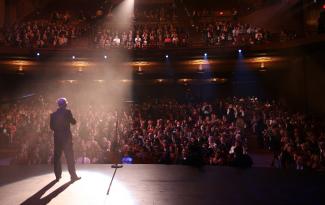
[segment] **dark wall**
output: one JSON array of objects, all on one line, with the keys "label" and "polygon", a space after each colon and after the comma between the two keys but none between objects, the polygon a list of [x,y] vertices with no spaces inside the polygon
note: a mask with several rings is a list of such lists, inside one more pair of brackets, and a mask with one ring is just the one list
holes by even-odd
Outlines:
[{"label": "dark wall", "polygon": [[0,27],[1,29],[4,25],[5,17],[5,0],[0,0]]},{"label": "dark wall", "polygon": [[325,66],[323,60],[323,56],[320,50],[320,52],[313,55],[301,53],[297,53],[297,57],[293,56],[291,60],[287,62],[286,68],[278,72],[268,75],[264,75],[263,80],[263,87],[268,93],[279,97],[287,100],[291,105],[300,110],[308,112],[316,112],[320,113],[325,114]]},{"label": "dark wall", "polygon": [[[23,18],[30,14],[37,9],[43,8],[45,6],[52,0],[0,0],[0,28],[1,26],[1,18],[3,18],[3,26],[8,26],[13,24],[13,23],[21,21]],[[5,12],[1,13],[2,9],[2,4],[4,7],[4,11]]]},{"label": "dark wall", "polygon": [[[243,64],[238,61],[237,66],[222,69],[221,64],[213,73],[201,74],[194,72],[176,69],[177,65],[171,66],[169,71],[157,69],[155,73],[145,72],[140,75],[138,74],[132,75],[136,82],[132,84],[132,92],[135,100],[140,100],[149,97],[170,97],[178,99],[190,99],[194,98],[202,100],[209,100],[217,97],[240,96],[259,96],[268,99],[273,99],[282,98],[287,100],[293,108],[308,112],[316,112],[325,114],[325,80],[324,43],[318,42],[317,44],[277,51],[277,55],[281,56],[285,59],[279,64],[265,64],[264,70],[252,69],[254,65]],[[81,74],[70,68],[57,68],[57,65],[53,65],[53,70],[45,64],[48,69],[26,69],[26,74],[22,75],[9,71],[11,76],[6,76],[6,72],[0,73],[0,92],[1,96],[8,94],[18,95],[26,93],[37,92],[48,90],[46,87],[55,87],[60,85],[60,80],[75,79],[79,81],[74,87],[84,83],[84,78],[89,80],[102,79],[99,75],[100,70],[93,69],[95,73],[86,73]],[[185,78],[194,79],[210,78],[224,78],[228,80],[223,83],[181,83],[176,80]],[[154,80],[157,79],[170,79],[167,83],[148,83],[149,80]],[[5,66],[0,64],[0,71]],[[64,89],[70,89],[68,84]],[[38,84],[41,80],[43,84]]]},{"label": "dark wall", "polygon": [[[319,63],[317,58],[307,56],[303,59],[294,58],[285,66],[288,68],[271,71],[271,69],[264,72],[251,73],[255,79],[239,80],[235,80],[231,77],[227,82],[220,84],[209,83],[204,84],[182,83],[175,81],[171,83],[161,83],[149,84],[138,82],[131,85],[133,99],[125,99],[130,100],[140,101],[150,98],[173,98],[182,101],[190,101],[194,100],[207,101],[217,98],[223,98],[233,96],[257,96],[268,100],[277,99],[282,99],[286,100],[292,109],[304,112],[313,112],[325,114],[325,96],[324,92],[325,86],[325,76],[323,64]],[[8,94],[14,97],[31,93],[40,93],[48,91],[55,88],[59,88],[65,91],[74,90],[79,90],[80,86],[86,88],[85,82],[81,81],[77,84],[65,84],[64,86],[55,80],[44,80],[40,81],[36,79],[27,79],[23,76],[18,76],[13,79],[8,78],[0,79],[1,94],[4,95]],[[95,86],[93,90],[97,90]]]}]

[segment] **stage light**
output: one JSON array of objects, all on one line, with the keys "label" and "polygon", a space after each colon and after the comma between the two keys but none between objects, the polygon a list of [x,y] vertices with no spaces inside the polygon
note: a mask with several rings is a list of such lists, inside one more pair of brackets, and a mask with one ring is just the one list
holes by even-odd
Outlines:
[{"label": "stage light", "polygon": [[107,59],[107,56],[105,54],[104,59]]},{"label": "stage light", "polygon": [[[209,65],[211,61],[206,59],[201,59],[197,60],[189,60],[185,62],[185,64],[190,65]],[[216,63],[216,61],[212,61],[215,63]]]},{"label": "stage light", "polygon": [[124,83],[128,83],[132,81],[128,79],[127,79],[122,79],[121,82]]},{"label": "stage light", "polygon": [[36,55],[39,56],[40,56],[40,53],[38,51]]},{"label": "stage light", "polygon": [[186,79],[180,79],[177,81],[183,84],[188,85],[186,84],[192,81],[192,79],[188,79],[184,78]]},{"label": "stage light", "polygon": [[23,60],[11,60],[6,62],[10,65],[19,66],[31,66],[37,64],[35,61]]},{"label": "stage light", "polygon": [[198,69],[198,73],[202,74],[203,73],[204,73],[203,65],[201,64],[200,64]]},{"label": "stage light", "polygon": [[242,53],[242,50],[240,49],[239,48],[238,53]]},{"label": "stage light", "polygon": [[72,55],[72,59],[75,59],[77,57],[73,56]]},{"label": "stage light", "polygon": [[75,60],[73,61],[68,63],[68,65],[72,65],[72,66],[77,68],[77,69],[81,67],[81,68],[85,68],[90,66],[91,64],[91,63],[87,61],[83,61]]},{"label": "stage light", "polygon": [[169,55],[166,55],[165,58],[168,59],[169,57]]},{"label": "stage light", "polygon": [[133,25],[134,9],[134,0],[123,0],[125,1],[120,1],[120,2],[117,6],[113,11],[112,15],[116,18],[118,22],[117,23],[115,26],[117,27],[117,30],[124,30],[128,29]]},{"label": "stage light", "polygon": [[325,9],[325,4],[323,4],[322,8]]},{"label": "stage light", "polygon": [[71,84],[76,82],[76,80],[67,80],[67,82],[69,82]]},{"label": "stage light", "polygon": [[245,62],[254,63],[260,63],[273,62],[279,60],[279,58],[275,57],[253,57],[255,58],[250,58],[246,60],[245,61]]},{"label": "stage light", "polygon": [[208,54],[206,53],[204,53],[204,55],[206,58]]},{"label": "stage light", "polygon": [[128,156],[122,158],[122,163],[125,164],[132,164],[133,162],[133,158]]},{"label": "stage light", "polygon": [[144,74],[143,73],[143,71],[140,65],[137,70],[137,74],[140,75]]}]

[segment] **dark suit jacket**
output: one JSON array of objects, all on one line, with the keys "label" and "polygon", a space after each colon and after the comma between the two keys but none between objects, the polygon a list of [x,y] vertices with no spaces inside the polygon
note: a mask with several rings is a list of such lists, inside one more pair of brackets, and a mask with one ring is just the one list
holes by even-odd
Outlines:
[{"label": "dark suit jacket", "polygon": [[76,124],[76,120],[74,119],[70,110],[62,108],[60,108],[55,112],[50,115],[50,127],[54,132],[54,136],[55,142],[61,141],[61,142],[72,138],[72,135],[70,129],[70,124]]}]

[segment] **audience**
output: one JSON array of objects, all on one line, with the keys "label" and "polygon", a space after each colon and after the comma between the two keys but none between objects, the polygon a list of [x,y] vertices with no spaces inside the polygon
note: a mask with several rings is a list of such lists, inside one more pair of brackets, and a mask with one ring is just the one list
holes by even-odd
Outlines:
[{"label": "audience", "polygon": [[97,48],[119,48],[138,49],[151,48],[174,47],[186,47],[188,39],[188,34],[185,29],[180,28],[171,24],[141,25],[135,25],[133,29],[134,30],[122,31],[111,30],[109,24],[104,24],[98,28],[94,38],[94,42]]},{"label": "audience", "polygon": [[[324,129],[321,124],[301,114],[287,112],[285,107],[276,102],[268,103],[260,101],[256,98],[235,98],[222,100],[211,103],[194,103],[182,104],[172,100],[150,101],[139,104],[132,104],[122,110],[116,110],[100,105],[85,105],[71,108],[78,122],[73,128],[74,144],[77,163],[104,163],[121,162],[122,158],[132,158],[134,163],[154,163],[204,165],[224,165],[246,167],[251,166],[252,162],[248,154],[247,137],[261,136],[260,146],[271,150],[274,154],[273,166],[301,170],[318,170],[325,167],[324,143],[325,139]],[[49,129],[48,122],[49,114],[54,109],[50,107],[51,101],[40,98],[21,102],[1,108],[0,123],[1,141],[20,144],[20,151],[16,157],[14,164],[29,164],[50,163],[52,159],[52,133]]]},{"label": "audience", "polygon": [[155,7],[151,8],[135,8],[134,13],[135,21],[140,22],[168,22],[172,21],[177,20],[178,15],[177,17],[176,5],[174,4],[165,4],[161,5],[155,5]]},{"label": "audience", "polygon": [[[153,48],[190,47],[189,41],[196,45],[216,47],[223,46],[242,46],[262,44],[269,42],[284,42],[295,38],[295,34],[279,30],[278,34],[271,34],[278,38],[272,38],[270,33],[264,29],[248,24],[239,23],[238,11],[234,9],[228,11],[229,16],[222,16],[223,12],[216,12],[216,9],[206,8],[193,8],[189,9],[182,3],[165,4],[148,7],[144,6],[140,8],[136,7],[134,12],[133,19],[134,27],[124,30],[118,30],[113,28],[113,22],[119,22],[113,11],[115,7],[111,3],[104,1],[97,9],[73,11],[67,10],[57,10],[53,11],[48,15],[42,15],[38,13],[33,18],[29,18],[13,25],[5,30],[4,35],[0,35],[0,45],[4,45],[19,48],[65,48],[69,46],[73,40],[83,36],[87,39],[93,41],[95,47],[103,49],[114,48],[140,49]],[[202,38],[196,33],[202,33]]]},{"label": "audience", "polygon": [[56,11],[51,14],[48,18],[25,21],[15,24],[6,31],[6,40],[8,45],[13,47],[22,48],[59,48],[66,47],[70,44],[72,40],[78,37],[87,30],[87,26],[83,24],[81,19],[72,18],[68,12],[61,13]]},{"label": "audience", "polygon": [[264,113],[268,116],[268,119],[265,123],[264,138],[265,146],[273,151],[274,157],[272,164],[274,166],[286,168],[294,168],[298,170],[311,169],[319,169],[324,167],[324,162],[325,158],[324,151],[324,146],[325,138],[324,127],[321,120],[310,119],[300,113],[290,114],[282,110],[277,109],[275,110],[270,110]]},{"label": "audience", "polygon": [[252,45],[261,44],[267,42],[269,38],[268,32],[267,32],[260,28],[255,27],[251,25],[232,22],[216,21],[216,22],[201,26],[196,27],[197,31],[202,32],[204,42],[209,46],[231,46]]}]

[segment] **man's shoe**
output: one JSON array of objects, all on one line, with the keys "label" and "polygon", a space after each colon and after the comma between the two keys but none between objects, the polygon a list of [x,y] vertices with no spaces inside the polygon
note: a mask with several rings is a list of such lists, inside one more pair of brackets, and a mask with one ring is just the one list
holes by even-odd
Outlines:
[{"label": "man's shoe", "polygon": [[71,182],[74,182],[81,179],[81,177],[76,176],[72,176],[71,178]]}]

